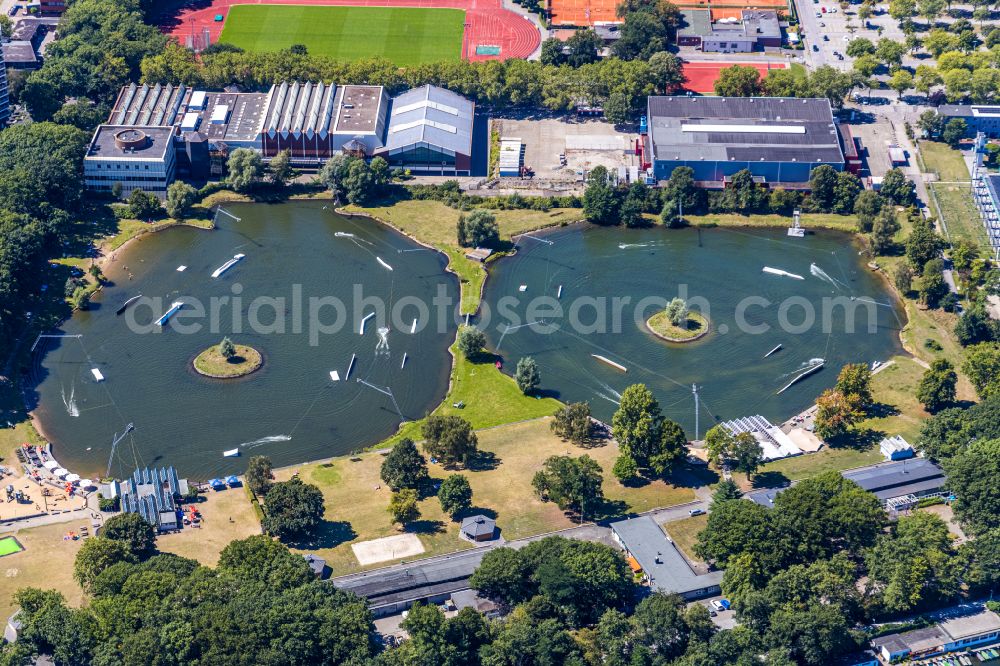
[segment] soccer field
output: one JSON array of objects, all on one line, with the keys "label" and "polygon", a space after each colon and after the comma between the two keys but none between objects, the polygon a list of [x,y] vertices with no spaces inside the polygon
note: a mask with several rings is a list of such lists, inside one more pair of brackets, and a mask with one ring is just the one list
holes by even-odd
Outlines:
[{"label": "soccer field", "polygon": [[220,37],[220,42],[233,44],[249,51],[277,51],[298,44],[306,45],[309,54],[326,56],[344,61],[381,56],[401,66],[461,58],[465,12],[457,9],[394,7],[305,6],[301,5],[236,5],[231,7]]}]

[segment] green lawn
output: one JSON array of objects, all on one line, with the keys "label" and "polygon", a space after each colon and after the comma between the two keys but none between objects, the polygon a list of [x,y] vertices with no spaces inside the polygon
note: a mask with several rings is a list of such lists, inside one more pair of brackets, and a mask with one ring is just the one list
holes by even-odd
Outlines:
[{"label": "green lawn", "polygon": [[[603,484],[606,506],[588,509],[587,519],[605,519],[688,502],[695,498],[690,477],[677,486],[658,480],[631,487],[622,486],[610,472],[619,451],[610,443],[582,449],[551,434],[549,418],[530,421],[477,432],[480,450],[489,454],[472,469],[444,469],[438,464],[429,465],[430,476],[439,480],[455,472],[465,475],[473,489],[473,511],[494,513],[503,537],[509,540],[572,527],[579,518],[565,513],[552,503],[541,501],[531,486],[532,478],[549,456],[568,454],[577,457],[586,454],[596,460],[603,470]],[[398,527],[391,524],[387,509],[391,492],[379,477],[384,454],[372,452],[354,456],[337,458],[325,463],[302,465],[294,468],[304,481],[317,485],[323,493],[327,520],[315,543],[303,547],[324,557],[336,576],[361,569],[350,544],[402,533]],[[462,550],[472,545],[458,537],[459,523],[444,515],[437,496],[429,495],[419,501],[420,519],[407,526],[407,530],[416,534],[425,548],[424,557]],[[276,471],[276,479],[289,479],[293,468]],[[388,565],[394,562],[385,562],[371,567]]]},{"label": "green lawn", "polygon": [[400,66],[461,59],[465,12],[457,9],[388,7],[349,7],[286,5],[238,5],[231,7],[219,41],[232,44],[249,51],[278,51],[296,45],[305,45],[310,55],[320,55],[343,61],[352,61],[362,58],[383,57]]},{"label": "green lawn", "polygon": [[[793,220],[790,216],[786,216],[774,214],[745,216],[737,214],[707,214],[694,216],[685,215],[684,219],[691,225],[709,227],[715,226],[734,227],[786,228],[793,226]],[[811,227],[818,227],[853,232],[857,231],[857,221],[854,215],[819,214],[803,214],[800,218],[801,223],[807,230]]]},{"label": "green lawn", "polygon": [[947,228],[947,236],[953,243],[963,239],[977,244],[983,247],[988,247],[988,238],[979,212],[976,207],[969,184],[955,185],[936,183],[929,186],[935,195],[937,209]]},{"label": "green lawn", "polygon": [[968,182],[971,178],[968,168],[960,152],[944,143],[932,141],[919,141],[919,148],[922,158],[925,171],[938,174],[939,180],[947,182],[963,181]]},{"label": "green lawn", "polygon": [[666,523],[663,527],[670,537],[689,561],[701,562],[700,558],[695,555],[694,550],[698,534],[707,527],[708,515],[704,514]]}]

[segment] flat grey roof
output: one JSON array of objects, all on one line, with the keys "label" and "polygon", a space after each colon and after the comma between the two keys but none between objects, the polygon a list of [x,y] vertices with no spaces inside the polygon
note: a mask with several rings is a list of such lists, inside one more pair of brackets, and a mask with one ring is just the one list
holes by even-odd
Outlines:
[{"label": "flat grey roof", "polygon": [[[164,159],[167,149],[171,144],[174,131],[174,127],[127,126],[101,125],[96,130],[88,149],[85,159],[122,159],[155,160]],[[137,150],[124,150],[118,146],[114,138],[121,131],[140,131],[149,138],[145,147]]]},{"label": "flat grey roof", "polygon": [[[248,142],[255,141],[259,135],[268,94],[264,93],[208,93],[204,110],[200,112],[201,120],[197,130],[210,141],[231,141]],[[215,108],[225,105],[228,109],[226,122],[217,124],[210,123]]]},{"label": "flat grey roof", "polygon": [[984,609],[980,612],[970,615],[961,615],[942,621],[938,626],[954,640],[958,640],[990,632],[1000,631],[1000,616],[988,609]]},{"label": "flat grey roof", "polygon": [[743,162],[774,161],[812,163],[843,163],[844,159],[829,102],[826,98],[738,98],[683,96],[650,96],[648,100],[648,120],[654,159],[664,161],[698,161],[702,160]]},{"label": "flat grey roof", "polygon": [[380,136],[384,125],[387,107],[387,98],[381,86],[367,86],[349,85],[341,87],[338,96],[338,107],[335,128],[335,132],[339,134],[375,134]]},{"label": "flat grey roof", "polygon": [[642,516],[612,523],[610,527],[627,550],[635,559],[649,578],[651,588],[665,592],[683,594],[715,586],[721,583],[723,572],[716,571],[701,575],[695,573],[673,543],[669,541],[659,525],[649,516]]},{"label": "flat grey roof", "polygon": [[332,581],[337,588],[346,590],[367,598],[371,606],[384,606],[469,588],[468,580],[477,568],[488,549],[479,548],[434,559],[337,578]]},{"label": "flat grey roof", "polygon": [[712,33],[711,11],[707,9],[688,9],[681,11],[681,23],[677,33],[680,35],[691,35],[706,36]]},{"label": "flat grey roof", "polygon": [[22,65],[26,64],[41,63],[31,42],[29,41],[20,40],[7,42],[2,45],[3,62]]},{"label": "flat grey roof", "polygon": [[944,484],[944,471],[928,459],[921,458],[899,461],[887,462],[844,472],[842,476],[856,483],[864,489],[879,494],[880,491],[907,486],[921,484],[927,481],[934,481],[940,485]]},{"label": "flat grey roof", "polygon": [[394,150],[422,142],[469,157],[472,151],[472,140],[475,104],[452,91],[430,85],[424,85],[393,98],[386,140],[386,150]]},{"label": "flat grey roof", "polygon": [[745,30],[748,35],[769,38],[781,37],[781,31],[779,19],[775,10],[742,10],[742,19]]}]

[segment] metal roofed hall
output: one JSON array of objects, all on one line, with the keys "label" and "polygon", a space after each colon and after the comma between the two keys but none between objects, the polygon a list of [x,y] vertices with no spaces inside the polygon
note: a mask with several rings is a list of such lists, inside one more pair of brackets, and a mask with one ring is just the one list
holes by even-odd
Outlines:
[{"label": "metal roofed hall", "polygon": [[438,148],[468,156],[472,154],[473,129],[475,104],[452,91],[430,85],[426,85],[401,94],[393,99],[386,144],[388,150],[400,149],[420,143],[425,143]]},{"label": "metal roofed hall", "polygon": [[[825,99],[690,97],[650,97],[648,104],[650,129],[655,159],[722,160],[781,160],[805,162],[843,162],[843,157],[829,101]],[[698,129],[700,125],[709,125],[704,131]]]},{"label": "metal roofed hall", "polygon": [[648,580],[651,589],[668,593],[675,593],[687,599],[709,596],[717,592],[724,572],[715,571],[700,575],[695,572],[653,519],[648,516],[641,516],[610,524],[614,538],[641,567]]},{"label": "metal roofed hall", "polygon": [[880,490],[908,485],[931,479],[941,479],[943,484],[944,471],[928,459],[921,458],[916,459],[883,463],[844,472],[842,476],[856,483],[864,489],[874,492]]}]

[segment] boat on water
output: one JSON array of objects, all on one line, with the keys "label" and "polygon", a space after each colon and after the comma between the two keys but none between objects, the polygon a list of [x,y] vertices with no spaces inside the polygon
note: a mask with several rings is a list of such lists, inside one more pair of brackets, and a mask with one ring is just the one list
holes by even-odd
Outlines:
[{"label": "boat on water", "polygon": [[214,271],[211,275],[212,278],[218,278],[240,261],[245,258],[245,254],[240,253],[233,256],[233,258],[228,261]]},{"label": "boat on water", "polygon": [[776,346],[767,353],[765,354],[763,358],[767,358],[782,349],[783,345],[779,344]]},{"label": "boat on water", "polygon": [[591,354],[592,357],[626,374],[628,369],[624,366],[604,356],[596,354]]},{"label": "boat on water", "polygon": [[101,382],[105,380],[104,376],[98,368],[91,368],[91,372],[96,382]]},{"label": "boat on water", "polygon": [[775,393],[779,395],[801,380],[821,369],[825,364],[825,360],[821,360],[808,367],[795,376],[791,381],[779,390]]},{"label": "boat on water", "polygon": [[239,448],[234,449],[223,451],[223,457],[239,457],[240,453]]},{"label": "boat on water", "polygon": [[132,305],[142,297],[141,293],[126,300],[116,311],[116,315],[121,315]]},{"label": "boat on water", "polygon": [[344,232],[335,232],[335,237],[352,237],[356,236],[352,233]]},{"label": "boat on water", "polygon": [[376,257],[378,263],[388,270],[393,272],[393,270],[392,266],[387,263],[379,257]]},{"label": "boat on water", "polygon": [[165,325],[174,314],[181,309],[183,305],[183,301],[175,301],[171,306],[156,322],[157,325],[161,327]]},{"label": "boat on water", "polygon": [[803,276],[779,269],[766,266],[762,269],[763,272],[775,275],[787,277],[799,280],[804,280]]}]

